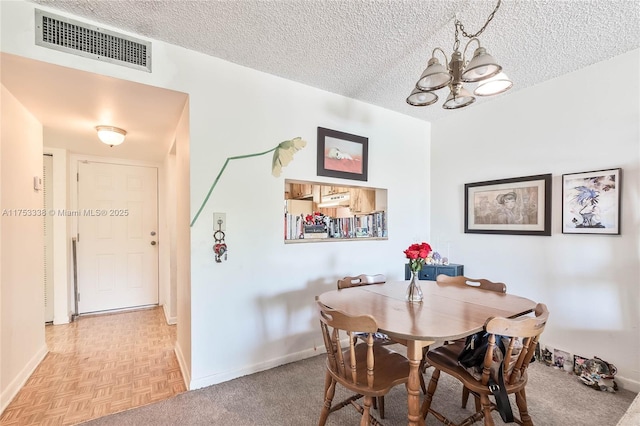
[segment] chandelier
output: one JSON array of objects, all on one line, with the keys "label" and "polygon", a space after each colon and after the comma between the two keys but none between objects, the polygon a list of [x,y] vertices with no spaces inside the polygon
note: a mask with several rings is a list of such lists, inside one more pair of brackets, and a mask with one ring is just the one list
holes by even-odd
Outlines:
[{"label": "chandelier", "polygon": [[[471,105],[477,99],[464,87],[464,83],[478,83],[473,93],[477,96],[490,96],[502,93],[511,88],[513,84],[502,70],[502,68],[480,43],[478,37],[485,29],[494,16],[501,4],[501,0],[499,0],[496,6],[481,29],[476,34],[469,34],[465,31],[464,26],[456,17],[455,22],[455,40],[450,62],[448,60],[446,54],[441,48],[436,47],[433,51],[426,68],[418,80],[411,94],[407,97],[406,102],[413,106],[428,106],[439,100],[434,91],[448,86],[450,92],[442,107],[446,109],[456,109]],[[467,62],[465,58],[467,48],[473,42],[477,42],[477,47],[471,60]],[[461,54],[459,49],[460,45],[459,32],[469,39]],[[439,51],[443,55],[448,68],[441,64],[435,55]]]}]

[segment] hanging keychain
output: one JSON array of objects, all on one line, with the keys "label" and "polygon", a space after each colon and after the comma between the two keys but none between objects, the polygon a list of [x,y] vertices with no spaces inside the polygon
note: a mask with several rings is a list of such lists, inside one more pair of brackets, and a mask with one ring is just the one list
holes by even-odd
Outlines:
[{"label": "hanging keychain", "polygon": [[213,236],[215,241],[213,248],[215,255],[215,260],[218,264],[222,262],[222,257],[224,254],[224,260],[227,260],[227,246],[225,242],[225,233],[221,229],[222,220],[217,220],[219,230],[214,232]]}]

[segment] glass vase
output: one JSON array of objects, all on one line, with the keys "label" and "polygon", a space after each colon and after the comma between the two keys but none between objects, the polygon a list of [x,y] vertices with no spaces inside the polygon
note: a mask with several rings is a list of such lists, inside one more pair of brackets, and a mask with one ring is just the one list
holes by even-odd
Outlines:
[{"label": "glass vase", "polygon": [[418,272],[412,271],[411,280],[406,292],[406,300],[410,302],[422,302],[423,298],[423,294],[421,289],[418,283],[419,281],[418,276]]}]

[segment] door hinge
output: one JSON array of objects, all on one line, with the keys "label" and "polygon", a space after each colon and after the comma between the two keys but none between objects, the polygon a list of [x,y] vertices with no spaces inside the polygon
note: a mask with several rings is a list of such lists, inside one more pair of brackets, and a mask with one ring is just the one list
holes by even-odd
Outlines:
[{"label": "door hinge", "polygon": [[77,302],[80,302],[80,293],[78,293],[77,296]]},{"label": "door hinge", "polygon": [[78,232],[77,237],[77,241],[75,242],[79,243],[80,239],[80,235]]}]

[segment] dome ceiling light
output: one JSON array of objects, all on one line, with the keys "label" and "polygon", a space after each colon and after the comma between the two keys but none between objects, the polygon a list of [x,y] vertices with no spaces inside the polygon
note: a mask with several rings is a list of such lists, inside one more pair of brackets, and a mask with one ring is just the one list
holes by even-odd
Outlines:
[{"label": "dome ceiling light", "polygon": [[102,125],[96,127],[99,139],[104,143],[112,147],[121,144],[124,140],[127,133],[126,131],[120,128],[111,126],[106,126]]}]

